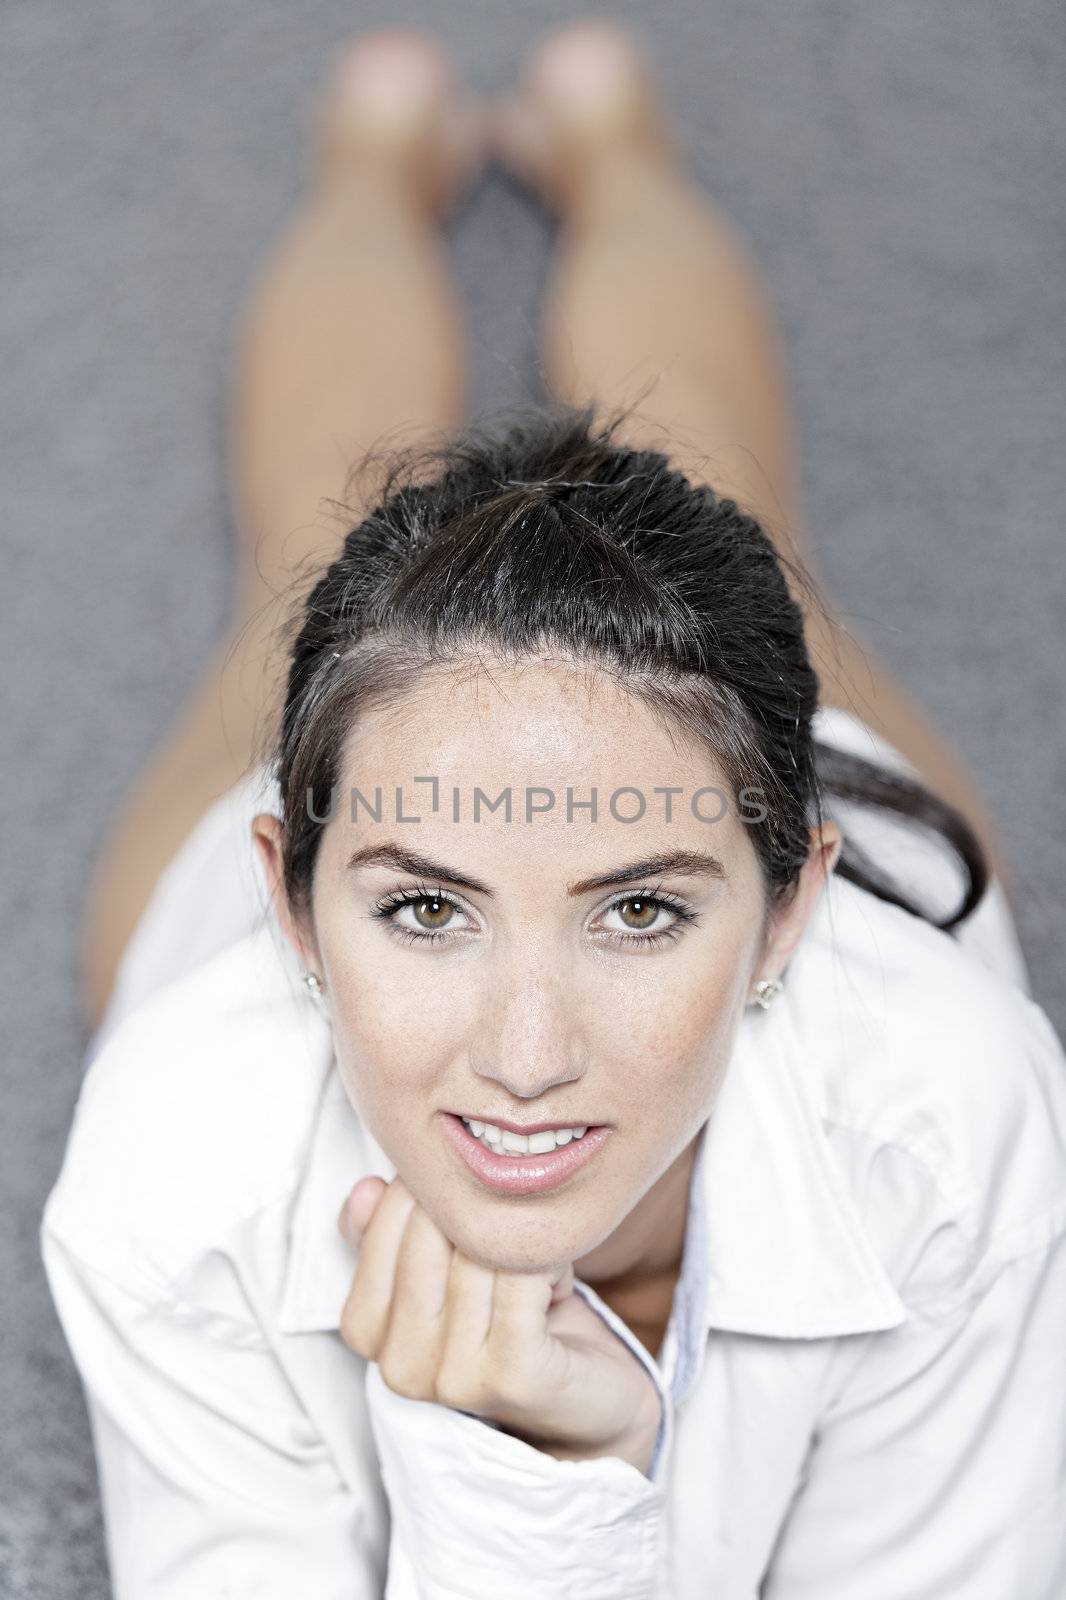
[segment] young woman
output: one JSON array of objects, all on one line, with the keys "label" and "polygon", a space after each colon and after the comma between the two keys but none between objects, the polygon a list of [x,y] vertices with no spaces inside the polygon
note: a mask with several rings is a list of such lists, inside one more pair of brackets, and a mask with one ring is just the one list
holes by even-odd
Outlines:
[{"label": "young woman", "polygon": [[[805,578],[784,386],[772,323],[744,249],[689,175],[632,39],[603,22],[562,27],[540,44],[517,91],[484,110],[463,93],[434,42],[396,30],[358,41],[325,104],[310,197],[262,278],[243,331],[232,435],[235,499],[247,542],[236,628],[128,807],[101,863],[86,930],[92,1048],[65,1160],[43,1217],[43,1259],[90,1406],[115,1592],[120,1600],[524,1596],[742,1600],[1049,1600],[1066,1592],[1064,1329],[1066,1325],[1066,1061],[1045,1015],[1031,1000],[985,814],[948,750],[871,655],[833,627]],[[561,227],[543,339],[550,403],[477,429],[461,426],[465,369],[459,317],[436,237],[446,209],[489,151],[548,201]],[[360,460],[344,542],[324,515]],[[275,608],[303,575],[282,647]]]}]

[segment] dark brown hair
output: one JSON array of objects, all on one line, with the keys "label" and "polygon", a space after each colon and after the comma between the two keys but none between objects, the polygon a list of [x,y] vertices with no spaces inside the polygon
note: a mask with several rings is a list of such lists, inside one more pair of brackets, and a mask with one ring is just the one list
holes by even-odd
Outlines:
[{"label": "dark brown hair", "polygon": [[322,822],[338,782],[344,744],[361,715],[399,700],[430,671],[462,669],[487,654],[517,661],[547,649],[605,672],[656,712],[666,727],[701,739],[725,772],[737,805],[744,790],[760,790],[766,819],[747,822],[762,871],[767,912],[794,887],[827,795],[885,810],[938,833],[958,857],[966,878],[959,909],[943,921],[916,903],[848,839],[835,870],[869,892],[949,930],[974,911],[988,883],[989,868],[978,839],[960,813],[912,778],[820,742],[811,733],[820,688],[806,648],[803,613],[786,580],[786,570],[808,606],[820,604],[808,575],[781,555],[757,521],[709,487],[691,482],[658,450],[625,448],[615,440],[625,409],[597,427],[592,409],[553,404],[503,414],[492,423],[473,424],[444,441],[391,453],[375,507],[348,532],[339,555],[315,580],[288,623],[287,679],[269,759],[279,784],[284,832],[284,886],[295,915],[308,918]]}]

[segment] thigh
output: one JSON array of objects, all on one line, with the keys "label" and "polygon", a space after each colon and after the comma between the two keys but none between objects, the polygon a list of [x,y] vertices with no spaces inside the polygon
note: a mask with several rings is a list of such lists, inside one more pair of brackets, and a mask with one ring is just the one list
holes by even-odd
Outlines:
[{"label": "thigh", "polygon": [[[94,1031],[103,1015],[125,949],[163,871],[209,807],[270,752],[287,666],[283,627],[341,545],[345,530],[364,514],[368,502],[353,494],[341,521],[326,500],[323,482],[291,483],[258,540],[242,539],[235,620],[213,653],[189,699],[124,802],[94,866],[85,911],[82,964],[86,1015]],[[375,481],[372,474],[361,490],[372,497]],[[410,442],[416,443],[427,429],[415,427]]]},{"label": "thigh", "polygon": [[841,623],[818,572],[796,492],[789,416],[769,387],[766,399],[741,410],[731,397],[709,382],[672,375],[659,384],[652,399],[620,435],[624,442],[661,449],[693,482],[706,482],[719,493],[732,497],[758,519],[784,557],[801,565],[815,585],[823,610],[796,592],[805,612],[807,643],[820,682],[822,703],[849,711],[907,756],[931,790],[961,811],[976,832],[998,876],[1008,884],[1009,874],[997,830],[976,782],[952,744],[863,637]]},{"label": "thigh", "polygon": [[271,676],[261,640],[250,629],[235,628],[216,648],[186,704],[126,798],[95,861],[84,913],[82,961],[85,1009],[89,1027],[94,1031],[102,1017],[125,949],[162,873],[211,804],[242,778],[268,749],[272,727]]},{"label": "thigh", "polygon": [[807,631],[810,654],[819,677],[822,703],[849,711],[906,756],[928,788],[959,811],[973,829],[986,854],[992,870],[1007,889],[1011,878],[999,831],[975,779],[952,743],[863,636],[830,617],[808,619]]}]

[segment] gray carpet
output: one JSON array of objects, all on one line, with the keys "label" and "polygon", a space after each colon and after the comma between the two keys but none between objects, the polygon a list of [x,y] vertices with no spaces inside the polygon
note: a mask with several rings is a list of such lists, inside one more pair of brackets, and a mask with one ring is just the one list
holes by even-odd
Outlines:
[{"label": "gray carpet", "polygon": [[[4,854],[2,1306],[0,1310],[0,1596],[94,1600],[108,1589],[85,1408],[37,1263],[37,1218],[59,1163],[79,1080],[81,1034],[76,994],[78,927],[90,858],[102,829],[181,701],[228,616],[233,570],[222,488],[220,425],[227,342],[245,280],[296,193],[302,165],[298,109],[329,51],[349,30],[396,19],[438,24],[483,87],[502,82],[527,40],[568,9],[543,0],[519,8],[475,0],[401,10],[316,0],[207,5],[201,0],[7,0],[3,20],[0,162],[4,181],[2,644]],[[1066,1025],[1063,620],[1066,614],[1064,392],[1066,261],[1061,181],[1066,165],[1066,17],[1056,0],[883,5],[882,0],[659,0],[649,38],[705,177],[755,243],[780,310],[793,364],[808,509],[825,571],[847,618],[873,640],[979,773],[1014,865],[1019,921],[1037,995],[1061,1030]],[[477,341],[479,409],[535,392],[533,329],[549,234],[531,205],[493,176],[468,204],[453,242]]]}]

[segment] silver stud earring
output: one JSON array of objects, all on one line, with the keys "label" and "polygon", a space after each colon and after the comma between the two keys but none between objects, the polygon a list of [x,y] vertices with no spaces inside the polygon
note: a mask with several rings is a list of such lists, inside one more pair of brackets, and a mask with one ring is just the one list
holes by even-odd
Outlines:
[{"label": "silver stud earring", "polygon": [[773,1002],[782,991],[784,986],[779,979],[764,979],[755,984],[756,1004],[765,1009],[769,1009]]},{"label": "silver stud earring", "polygon": [[307,970],[302,975],[302,979],[309,992],[315,1000],[321,1000],[323,992],[323,986],[317,975],[312,971]]}]

